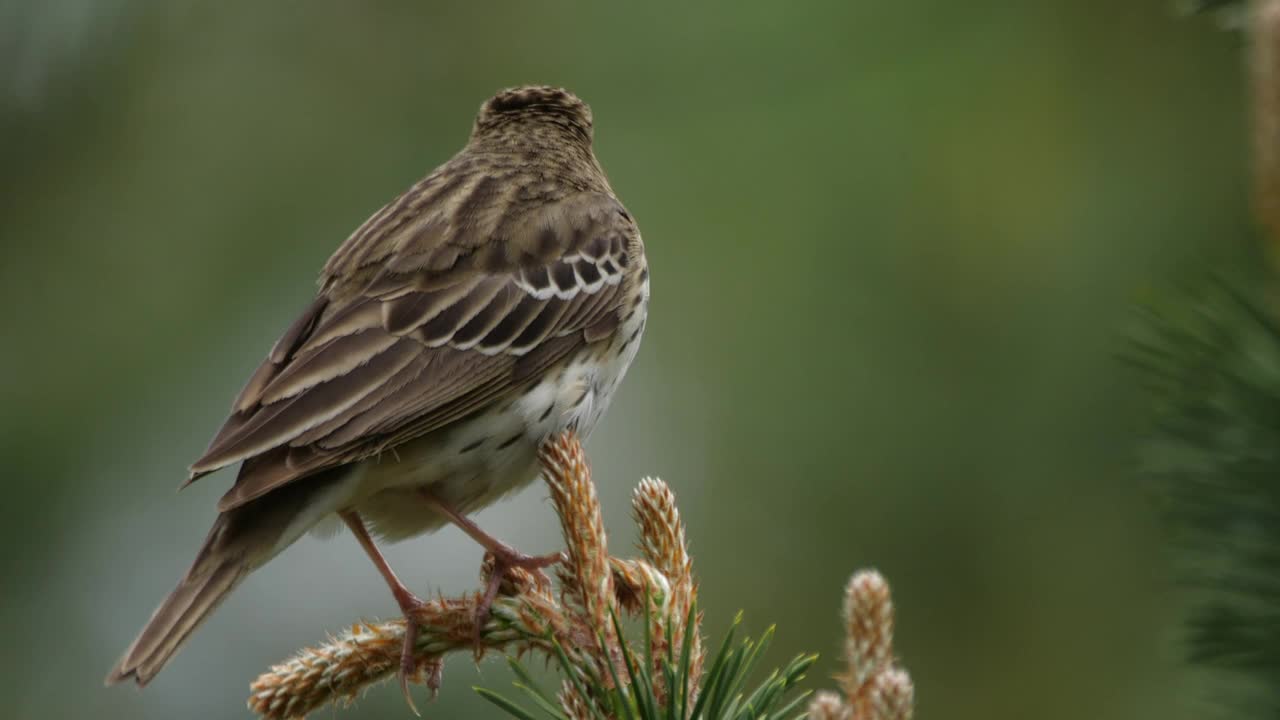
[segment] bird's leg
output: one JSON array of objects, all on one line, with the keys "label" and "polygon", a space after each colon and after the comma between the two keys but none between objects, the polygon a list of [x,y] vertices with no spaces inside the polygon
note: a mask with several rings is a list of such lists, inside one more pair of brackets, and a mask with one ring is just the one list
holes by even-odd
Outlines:
[{"label": "bird's leg", "polygon": [[528,555],[518,551],[484,531],[474,522],[425,488],[420,488],[419,492],[432,507],[493,555],[494,566],[488,580],[485,592],[477,609],[475,621],[475,633],[478,646],[481,628],[488,619],[490,610],[499,588],[508,571],[513,569],[540,570],[560,562],[564,559],[562,552],[541,556]]},{"label": "bird's leg", "polygon": [[402,692],[408,705],[415,715],[420,715],[413,701],[409,687],[409,678],[416,674],[417,666],[414,654],[419,628],[419,624],[413,616],[414,611],[424,606],[424,602],[405,586],[392,569],[370,535],[360,515],[354,511],[347,510],[339,514],[372,561],[388,585],[406,621],[405,635],[401,656],[399,679]]}]

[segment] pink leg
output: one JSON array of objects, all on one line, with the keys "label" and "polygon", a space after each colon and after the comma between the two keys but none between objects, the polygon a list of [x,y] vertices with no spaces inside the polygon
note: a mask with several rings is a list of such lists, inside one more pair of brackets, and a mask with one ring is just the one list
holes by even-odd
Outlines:
[{"label": "pink leg", "polygon": [[475,635],[478,646],[482,627],[488,619],[491,607],[503,579],[510,569],[539,570],[561,562],[564,556],[560,553],[542,556],[531,556],[518,551],[489,534],[467,517],[426,489],[420,489],[419,493],[434,508],[494,556],[494,569],[489,578],[485,592],[477,610]]},{"label": "pink leg", "polygon": [[362,519],[356,511],[343,511],[340,515],[387,583],[406,621],[406,627],[404,643],[402,648],[399,678],[401,689],[407,703],[415,715],[420,715],[413,701],[409,688],[409,679],[414,673],[417,666],[414,655],[419,626],[413,617],[413,612],[425,604],[405,586],[392,569],[368,532]]}]

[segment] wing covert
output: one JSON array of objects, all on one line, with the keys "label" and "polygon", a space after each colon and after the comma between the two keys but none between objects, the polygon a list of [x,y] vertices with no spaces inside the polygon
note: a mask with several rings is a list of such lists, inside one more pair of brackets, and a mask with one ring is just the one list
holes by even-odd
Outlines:
[{"label": "wing covert", "polygon": [[[446,211],[416,222],[399,222],[386,208],[368,222],[397,222],[401,234],[381,235],[362,227],[327,264],[320,295],[277,344],[238,397],[232,413],[203,456],[192,467],[192,479],[244,460],[237,482],[218,505],[226,511],[300,477],[367,457],[456,421],[519,389],[533,376],[574,353],[593,339],[608,335],[616,325],[635,228],[617,200],[603,193],[580,193],[543,205],[522,222],[493,226],[510,234],[485,244],[475,240],[476,225],[450,223]],[[374,273],[361,261],[345,264],[340,259],[377,257],[380,253],[357,247],[364,237],[378,239],[394,247]]]}]

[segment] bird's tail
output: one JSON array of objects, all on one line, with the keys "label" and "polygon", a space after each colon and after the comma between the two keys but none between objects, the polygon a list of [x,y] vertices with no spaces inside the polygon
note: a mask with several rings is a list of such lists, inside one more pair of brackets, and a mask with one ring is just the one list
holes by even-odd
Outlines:
[{"label": "bird's tail", "polygon": [[177,651],[192,633],[251,571],[265,562],[272,555],[268,539],[273,545],[280,533],[263,533],[261,528],[245,522],[233,511],[219,516],[191,567],[176,587],[157,608],[145,626],[106,678],[107,685],[132,679],[140,686],[146,685]]},{"label": "bird's tail", "polygon": [[105,680],[108,685],[132,679],[140,686],[146,685],[164,666],[196,629],[246,577],[303,534],[316,522],[335,510],[340,496],[334,492],[343,471],[339,468],[294,482],[219,515],[192,565],[175,589],[166,597]]}]

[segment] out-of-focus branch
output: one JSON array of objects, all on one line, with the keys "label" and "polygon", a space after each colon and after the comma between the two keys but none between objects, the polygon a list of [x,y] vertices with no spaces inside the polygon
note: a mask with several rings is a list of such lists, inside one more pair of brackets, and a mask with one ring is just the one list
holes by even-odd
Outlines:
[{"label": "out-of-focus branch", "polygon": [[844,609],[846,624],[845,658],[847,670],[838,677],[843,693],[819,692],[809,704],[809,717],[813,720],[912,720],[914,709],[914,686],[908,673],[896,663],[893,654],[894,611],[887,581],[875,570],[857,572],[850,580],[846,589]]},{"label": "out-of-focus branch", "polygon": [[1260,222],[1269,234],[1273,260],[1277,257],[1276,249],[1280,247],[1280,0],[1255,0],[1251,9],[1249,27],[1251,50],[1249,64],[1253,110],[1255,192],[1254,203]]}]

